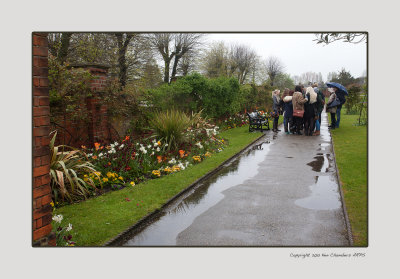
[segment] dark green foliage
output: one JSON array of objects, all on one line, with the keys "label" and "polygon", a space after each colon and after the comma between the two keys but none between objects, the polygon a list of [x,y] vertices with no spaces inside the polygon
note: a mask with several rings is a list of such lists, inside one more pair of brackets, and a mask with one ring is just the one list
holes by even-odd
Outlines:
[{"label": "dark green foliage", "polygon": [[197,112],[201,110],[208,117],[218,118],[231,113],[235,113],[240,111],[244,97],[241,93],[238,81],[234,78],[221,77],[214,79],[208,79],[197,73],[195,73],[179,79],[171,84],[165,84],[148,92],[149,101],[158,109],[165,110],[173,108],[181,111],[190,112]]},{"label": "dark green foliage", "polygon": [[221,77],[214,79],[209,79],[207,83],[207,90],[204,91],[202,97],[202,101],[204,112],[207,116],[217,118],[233,113],[240,111],[240,102],[241,100],[240,95],[239,84],[236,78],[230,78]]},{"label": "dark green foliage", "polygon": [[360,95],[361,88],[357,85],[352,85],[354,86],[349,86],[347,89],[349,94],[346,98],[345,109],[346,107],[346,113],[349,114],[357,114],[358,112],[359,104],[361,100]]},{"label": "dark green foliage", "polygon": [[346,86],[350,86],[348,85],[355,83],[356,79],[348,72],[343,68],[339,73],[337,77],[332,79],[331,82],[334,82],[339,83],[346,87]]}]

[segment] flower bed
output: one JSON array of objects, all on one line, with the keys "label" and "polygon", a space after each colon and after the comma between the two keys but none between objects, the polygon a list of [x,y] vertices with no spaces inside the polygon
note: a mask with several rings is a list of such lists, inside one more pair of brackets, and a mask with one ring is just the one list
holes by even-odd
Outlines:
[{"label": "flower bed", "polygon": [[169,149],[168,143],[162,142],[150,134],[134,140],[131,136],[126,136],[123,140],[115,142],[109,145],[96,142],[93,148],[81,147],[87,159],[95,168],[96,172],[88,173],[83,175],[83,180],[87,183],[93,183],[97,189],[104,189],[102,190],[92,191],[91,195],[98,195],[111,190],[119,190],[126,187],[133,187],[139,183],[149,179],[156,179],[160,177],[184,170],[192,165],[197,164],[201,162],[208,157],[211,157],[213,153],[223,151],[226,141],[218,136],[218,127],[207,123],[198,127],[191,127],[187,129],[187,136],[188,140],[184,143],[180,144],[177,150]]}]

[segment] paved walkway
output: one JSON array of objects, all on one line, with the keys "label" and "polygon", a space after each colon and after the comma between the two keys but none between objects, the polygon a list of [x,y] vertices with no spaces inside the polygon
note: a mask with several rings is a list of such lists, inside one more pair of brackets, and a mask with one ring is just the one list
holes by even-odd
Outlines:
[{"label": "paved walkway", "polygon": [[287,135],[282,131],[278,133],[268,131],[266,136],[248,152],[225,168],[217,175],[167,209],[162,217],[124,245],[137,245],[219,246],[347,246],[349,243],[338,185],[329,132],[327,128],[327,117],[324,113],[320,136],[309,137],[294,135]]}]

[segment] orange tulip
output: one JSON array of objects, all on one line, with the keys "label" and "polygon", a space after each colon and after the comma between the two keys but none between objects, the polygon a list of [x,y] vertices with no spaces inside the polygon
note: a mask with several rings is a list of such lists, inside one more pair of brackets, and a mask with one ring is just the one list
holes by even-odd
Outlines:
[{"label": "orange tulip", "polygon": [[100,143],[96,143],[98,142],[94,143],[96,151],[97,150],[98,150],[100,146]]},{"label": "orange tulip", "polygon": [[162,156],[157,155],[159,156],[157,156],[158,163],[161,163],[162,161]]},{"label": "orange tulip", "polygon": [[179,154],[182,159],[184,156],[185,151],[183,150],[179,150]]}]

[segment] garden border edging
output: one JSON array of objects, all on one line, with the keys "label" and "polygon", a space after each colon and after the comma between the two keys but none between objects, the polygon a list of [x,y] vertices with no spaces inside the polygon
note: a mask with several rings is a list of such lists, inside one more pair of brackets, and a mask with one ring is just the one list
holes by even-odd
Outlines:
[{"label": "garden border edging", "polygon": [[342,207],[346,225],[348,237],[349,239],[349,245],[353,247],[354,245],[353,237],[352,233],[351,226],[347,212],[347,210],[344,197],[343,189],[340,177],[339,171],[336,160],[336,156],[334,148],[334,143],[333,138],[331,133],[331,141],[332,149],[335,165],[336,170],[336,174],[338,182],[340,193],[342,201]]},{"label": "garden border edging", "polygon": [[195,188],[199,183],[213,175],[221,169],[226,164],[235,159],[256,142],[267,135],[263,132],[262,135],[254,140],[243,148],[240,151],[224,161],[219,165],[215,168],[204,175],[187,187],[167,201],[161,208],[155,210],[144,217],[130,227],[102,245],[104,247],[121,247],[121,244],[125,242],[129,239],[134,235],[142,230],[148,224],[161,213],[163,209],[170,205],[179,198],[189,191]]}]

